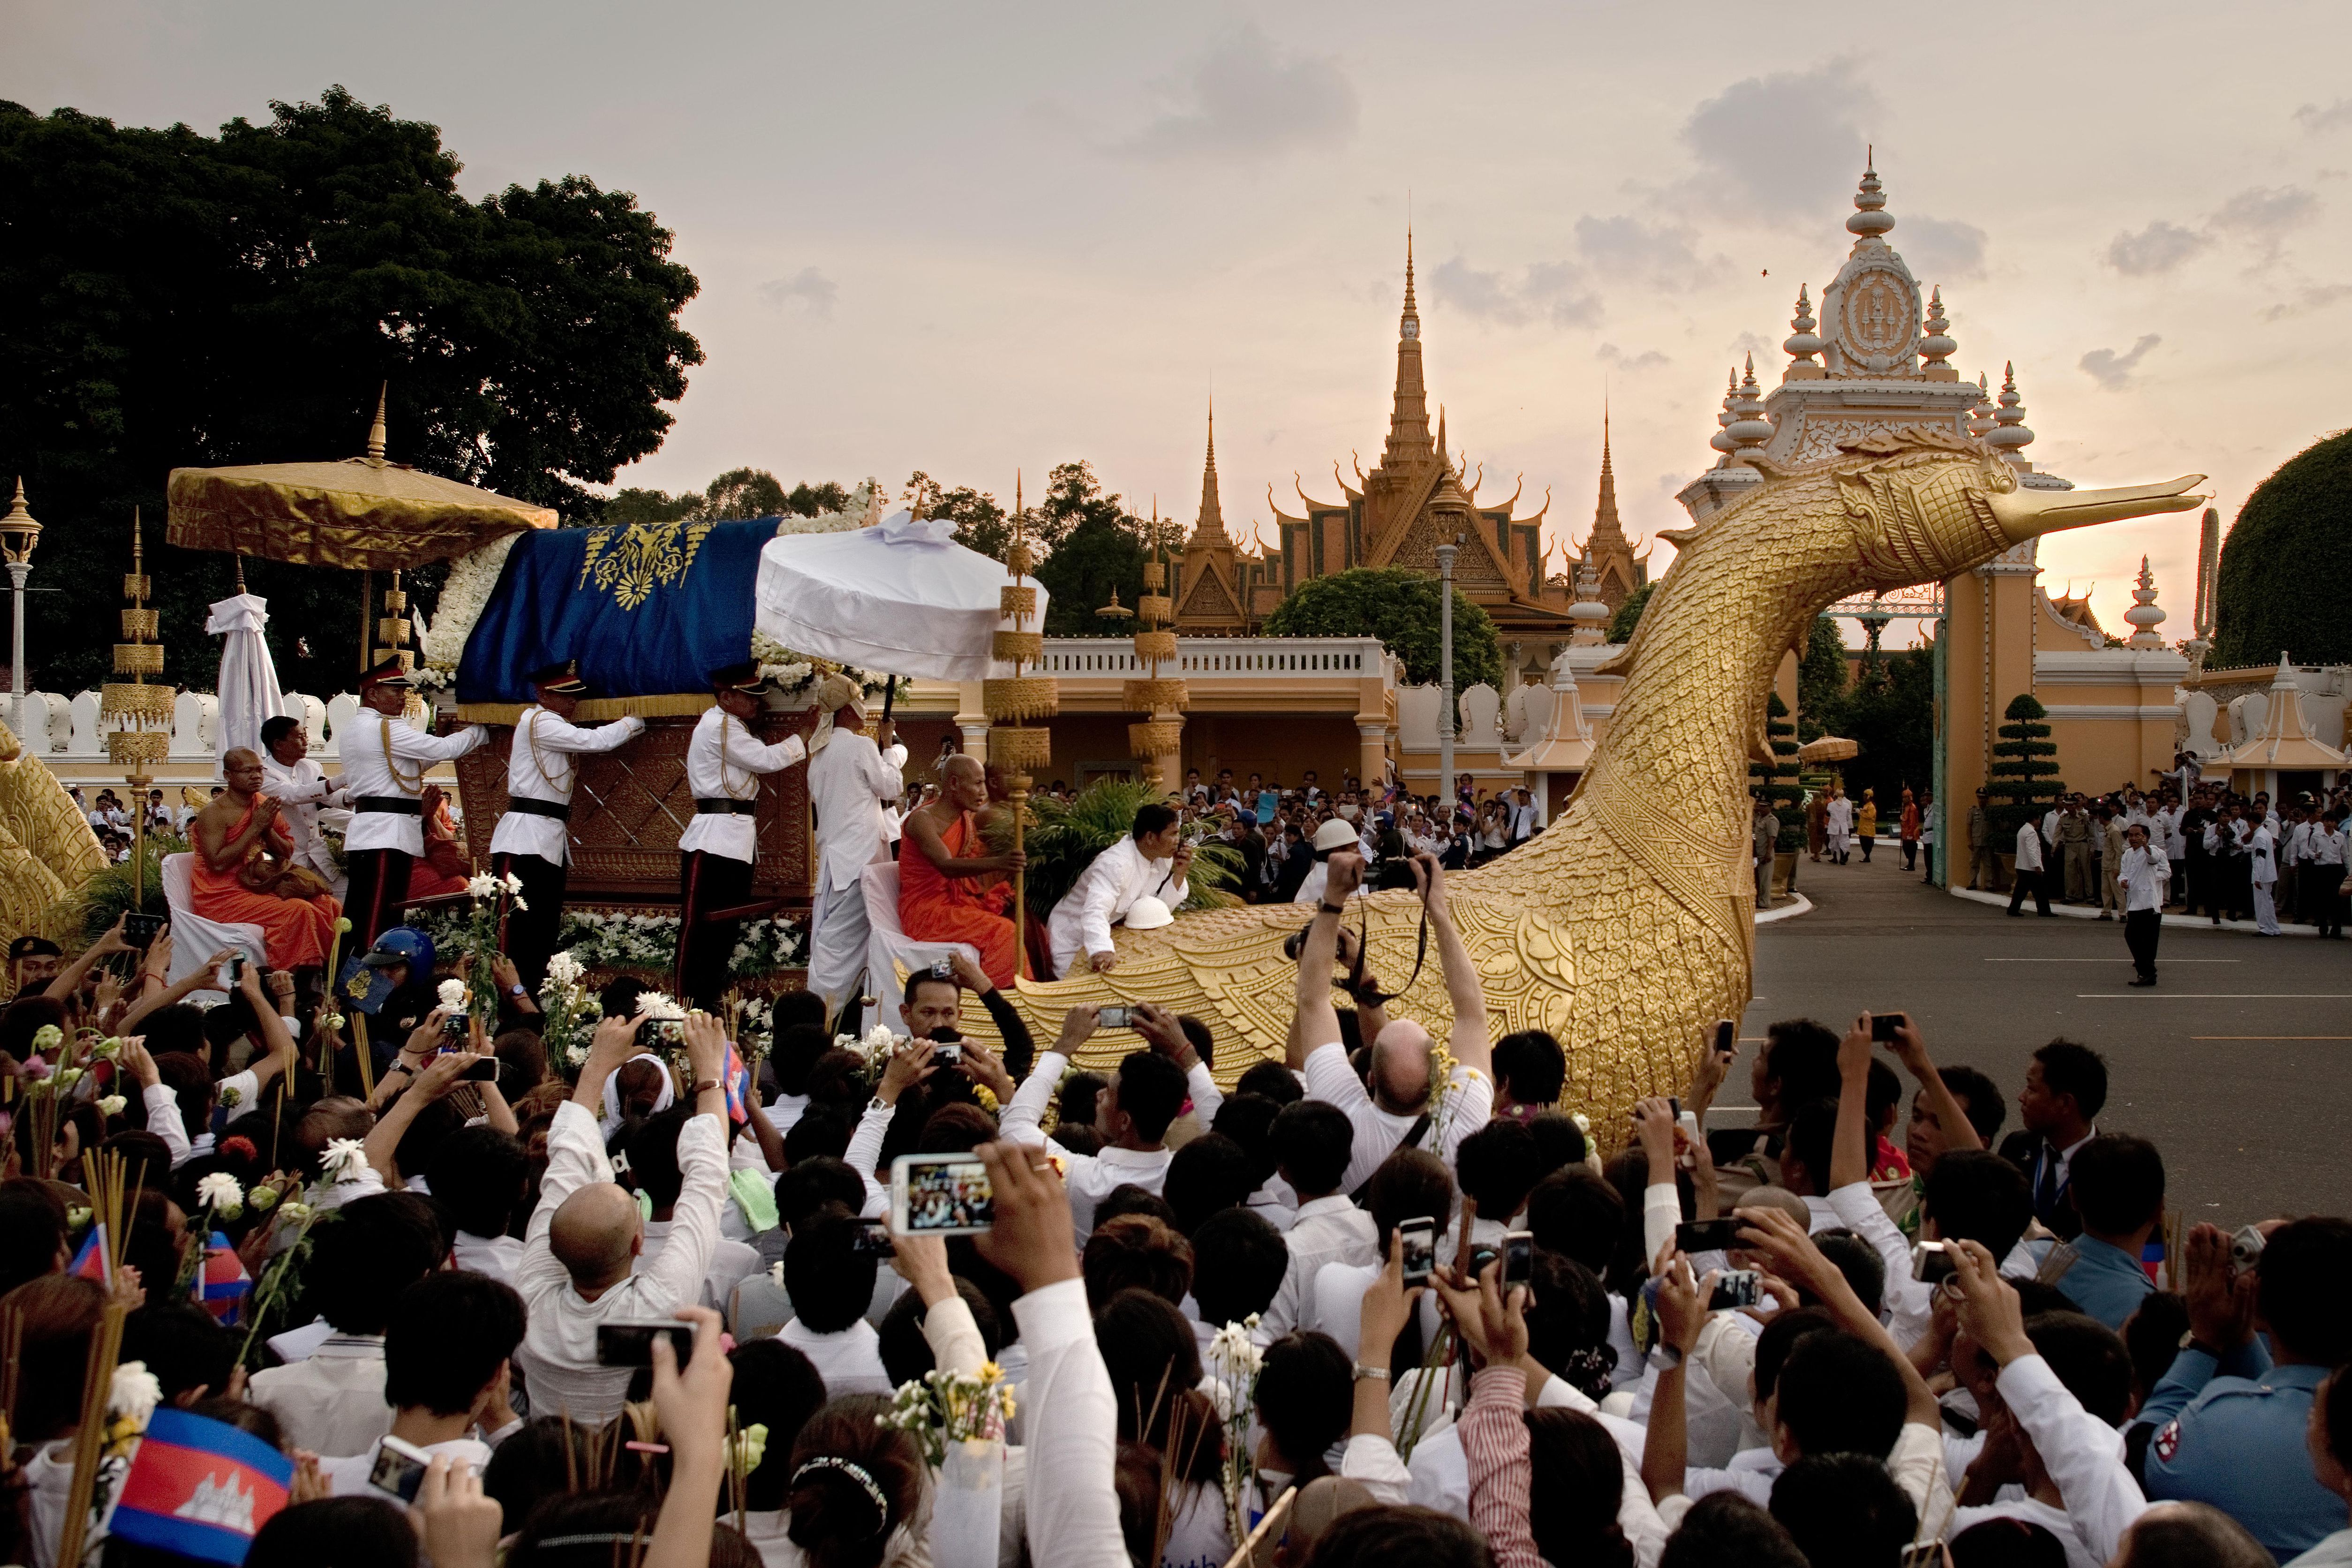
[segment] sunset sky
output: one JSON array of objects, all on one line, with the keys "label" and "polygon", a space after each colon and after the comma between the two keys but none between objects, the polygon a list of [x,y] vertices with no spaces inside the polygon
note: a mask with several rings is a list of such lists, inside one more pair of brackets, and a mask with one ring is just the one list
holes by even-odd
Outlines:
[{"label": "sunset sky", "polygon": [[[1010,496],[1014,474],[1083,457],[1133,505],[1193,515],[1206,404],[1215,396],[1224,517],[1244,542],[1277,499],[1338,499],[1331,468],[1383,440],[1410,202],[1431,393],[1493,500],[1525,474],[1525,512],[1550,490],[1553,537],[1580,537],[1591,520],[1606,395],[1625,523],[1640,536],[1685,521],[1671,493],[1706,464],[1726,371],[1749,351],[1775,384],[1798,285],[1821,292],[1852,244],[1841,226],[1871,142],[1901,252],[1925,285],[1941,284],[1966,377],[2015,362],[2037,466],[2089,486],[2210,472],[2225,521],[2280,460],[2352,418],[2344,343],[2352,315],[2352,12],[2338,5],[1980,6],[1962,14],[1844,6],[864,5],[365,4],[7,0],[0,97],[144,123],[216,124],[335,84],[441,127],[472,195],[572,172],[638,194],[703,283],[685,320],[706,349],[667,445],[620,481],[680,489],[747,463],[793,480],[932,475]],[[2193,514],[2112,525],[2045,542],[2046,585],[2091,584],[2101,621],[2116,631],[2140,553],[2152,557],[2174,637],[2188,636],[2196,530]]]}]

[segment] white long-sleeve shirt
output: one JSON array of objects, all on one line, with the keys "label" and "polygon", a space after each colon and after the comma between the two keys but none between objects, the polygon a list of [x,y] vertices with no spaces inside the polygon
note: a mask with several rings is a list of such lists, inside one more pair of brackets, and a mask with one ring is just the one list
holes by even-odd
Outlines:
[{"label": "white long-sleeve shirt", "polygon": [[2169,863],[2162,850],[2151,843],[2144,847],[2125,849],[2116,880],[2126,890],[2126,912],[2162,909],[2165,900],[2165,889],[2169,877]]},{"label": "white long-sleeve shirt", "polygon": [[2248,846],[2252,862],[2249,875],[2252,883],[2258,886],[2275,883],[2278,879],[2275,852],[2276,839],[2274,830],[2268,825],[2254,829]]},{"label": "white long-sleeve shirt", "polygon": [[331,786],[319,763],[306,756],[289,766],[265,752],[262,756],[264,781],[261,791],[280,802],[279,821],[285,826],[293,847],[291,858],[331,880],[337,873],[332,856],[320,836],[317,820],[320,807],[347,805],[347,793],[339,786]]},{"label": "white long-sleeve shirt", "polygon": [[1999,1372],[1998,1387],[2003,1400],[2026,1432],[2065,1504],[2066,1518],[2089,1561],[2104,1563],[2115,1559],[2123,1534],[2149,1505],[2125,1464],[2123,1436],[2084,1409],[2039,1354],[2019,1357]]},{"label": "white long-sleeve shirt", "polygon": [[[1083,1247],[1091,1232],[1096,1207],[1117,1186],[1132,1184],[1158,1196],[1162,1191],[1172,1152],[1164,1148],[1140,1152],[1108,1145],[1096,1156],[1057,1149],[1066,1165],[1065,1182],[1073,1214],[1076,1244]],[[1041,1129],[1043,1110],[1057,1090],[1069,1059],[1051,1050],[1042,1052],[1000,1120],[1000,1134],[1006,1140],[1041,1146],[1046,1142]],[[1203,1125],[1212,1124],[1222,1100],[1206,1066],[1196,1059],[1186,1076],[1195,1114]]]},{"label": "white long-sleeve shirt", "polygon": [[555,1212],[575,1190],[614,1179],[592,1113],[572,1100],[559,1106],[549,1131],[549,1160],[539,1204],[527,1227],[523,1256],[514,1281],[530,1314],[526,1335],[519,1352],[534,1410],[594,1424],[613,1418],[624,1402],[631,1368],[602,1366],[597,1362],[596,1328],[604,1321],[667,1318],[680,1306],[700,1303],[726,1194],[727,1169],[722,1118],[696,1114],[679,1132],[677,1156],[683,1181],[669,1239],[646,1272],[628,1276],[591,1301],[582,1297],[552,1251],[551,1231]]},{"label": "white long-sleeve shirt", "polygon": [[344,725],[338,734],[345,787],[352,799],[353,815],[345,835],[345,851],[395,849],[418,857],[425,851],[421,812],[370,811],[363,803],[368,798],[396,798],[421,803],[424,773],[433,764],[464,756],[486,742],[488,731],[477,723],[446,736],[433,736],[407,722],[364,708]]},{"label": "white long-sleeve shirt", "polygon": [[[697,800],[729,798],[749,803],[758,799],[758,775],[779,772],[806,757],[804,742],[795,734],[772,745],[760,742],[740,721],[715,706],[701,716],[689,741],[685,769],[690,794]],[[757,826],[753,815],[729,813],[702,813],[698,808],[677,841],[681,855],[699,850],[751,863],[756,859]]]},{"label": "white long-sleeve shirt", "polygon": [[1066,976],[1083,955],[1113,952],[1112,924],[1123,920],[1137,900],[1147,896],[1159,898],[1172,910],[1188,895],[1187,880],[1175,876],[1172,860],[1148,859],[1132,836],[1101,851],[1054,908],[1048,920],[1048,932],[1056,973]]},{"label": "white long-sleeve shirt", "polygon": [[836,730],[824,747],[809,759],[806,782],[814,814],[819,893],[856,887],[863,868],[886,855],[888,826],[882,804],[902,798],[907,749],[896,742],[886,751],[866,733]]},{"label": "white long-sleeve shirt", "polygon": [[[529,799],[569,806],[577,780],[577,755],[607,753],[645,731],[646,722],[634,715],[592,729],[574,725],[535,704],[519,714],[509,754],[508,785],[509,798]],[[570,843],[569,823],[560,818],[509,810],[500,817],[490,841],[490,853],[532,854],[561,867],[568,862]]]},{"label": "white long-sleeve shirt", "polygon": [[[1342,1044],[1335,1039],[1314,1048],[1307,1058],[1305,1071],[1307,1097],[1335,1105],[1348,1116],[1355,1130],[1350,1160],[1339,1190],[1352,1194],[1400,1144],[1420,1114],[1387,1112],[1376,1105],[1350,1066]],[[1433,1119],[1416,1145],[1434,1153],[1451,1168],[1461,1140],[1490,1120],[1493,1085],[1485,1074],[1457,1064],[1445,1099],[1444,1116]]]},{"label": "white long-sleeve shirt", "polygon": [[1033,1415],[1026,1441],[1025,1495],[1029,1552],[1034,1568],[1096,1568],[1128,1561],[1115,1483],[1117,1405],[1108,1372],[1097,1343],[1082,1280],[1071,1278],[1018,1298],[1012,1307],[1030,1361],[1022,1403]]},{"label": "white long-sleeve shirt", "polygon": [[1344,1194],[1338,1194],[1303,1203],[1284,1238],[1290,1256],[1284,1279],[1260,1323],[1270,1340],[1311,1325],[1308,1321],[1314,1282],[1324,1265],[1335,1263],[1360,1266],[1377,1261],[1377,1226],[1369,1213],[1356,1206]]},{"label": "white long-sleeve shirt", "polygon": [[2019,871],[2041,871],[2043,868],[2042,837],[2031,822],[2021,825],[2016,836],[2015,868]]}]

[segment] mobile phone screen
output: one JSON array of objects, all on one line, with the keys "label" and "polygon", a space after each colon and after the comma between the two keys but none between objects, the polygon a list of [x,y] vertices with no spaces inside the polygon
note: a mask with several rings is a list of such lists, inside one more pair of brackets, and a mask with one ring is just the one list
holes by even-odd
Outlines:
[{"label": "mobile phone screen", "polygon": [[1433,1219],[1423,1218],[1403,1222],[1397,1232],[1402,1239],[1402,1264],[1403,1283],[1408,1287],[1427,1283],[1433,1270],[1435,1258],[1435,1227]]},{"label": "mobile phone screen", "polygon": [[1504,1253],[1505,1261],[1504,1282],[1506,1286],[1530,1283],[1532,1279],[1534,1240],[1530,1232],[1511,1232],[1506,1236]]},{"label": "mobile phone screen", "polygon": [[1890,1043],[1895,1039],[1898,1031],[1907,1024],[1907,1014],[1898,1013],[1873,1014],[1872,1037],[1874,1043]]},{"label": "mobile phone screen", "polygon": [[399,1499],[403,1503],[414,1503],[429,1468],[429,1462],[420,1457],[397,1451],[388,1439],[378,1450],[368,1478],[369,1485],[375,1489]]},{"label": "mobile phone screen", "polygon": [[1718,1053],[1729,1053],[1735,1051],[1737,1044],[1737,1021],[1727,1019],[1718,1022],[1716,1026],[1713,1049]]},{"label": "mobile phone screen", "polygon": [[651,1366],[653,1343],[656,1334],[668,1334],[677,1363],[682,1368],[690,1361],[694,1344],[694,1325],[672,1320],[632,1321],[608,1321],[596,1325],[598,1363],[610,1366]]},{"label": "mobile phone screen", "polygon": [[992,1191],[984,1163],[968,1155],[903,1155],[892,1163],[891,1228],[900,1235],[961,1235],[984,1232],[992,1228]]}]

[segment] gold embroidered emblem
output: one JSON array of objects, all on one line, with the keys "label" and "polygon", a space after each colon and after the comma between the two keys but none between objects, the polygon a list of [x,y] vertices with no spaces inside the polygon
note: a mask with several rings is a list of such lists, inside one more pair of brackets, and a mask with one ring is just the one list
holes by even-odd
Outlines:
[{"label": "gold embroidered emblem", "polygon": [[674,584],[687,574],[712,521],[659,524],[634,524],[590,530],[578,587],[585,587],[593,578],[598,590],[610,593],[620,608],[632,611],[646,601],[657,587]]}]

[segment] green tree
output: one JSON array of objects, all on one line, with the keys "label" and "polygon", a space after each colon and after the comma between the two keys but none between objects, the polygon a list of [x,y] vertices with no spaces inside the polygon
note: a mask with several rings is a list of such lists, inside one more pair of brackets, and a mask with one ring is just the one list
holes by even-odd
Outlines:
[{"label": "green tree", "polygon": [[1933,713],[1934,675],[1932,648],[1919,647],[1880,658],[1874,662],[1865,658],[1864,677],[1845,698],[1838,732],[1856,741],[1860,754],[1842,766],[1849,793],[1859,799],[1862,789],[1874,789],[1883,819],[1898,811],[1902,787],[1925,788],[1932,783],[1934,723]]},{"label": "green tree", "polygon": [[1800,740],[1809,742],[1827,733],[1843,733],[1847,693],[1846,678],[1848,664],[1845,644],[1833,618],[1821,615],[1812,621],[1798,668]]},{"label": "green tree", "polygon": [[955,542],[998,560],[1003,560],[1013,538],[1013,521],[992,495],[964,486],[948,489],[920,469],[912,473],[901,497],[911,503],[920,501],[927,516],[950,519],[956,522]]},{"label": "green tree", "polygon": [[1633,590],[1612,616],[1607,634],[1608,642],[1621,645],[1630,640],[1644,609],[1659,584],[1654,580],[1641,584]]},{"label": "green tree", "polygon": [[[44,116],[0,102],[0,205],[10,238],[0,258],[0,469],[23,478],[44,535],[28,624],[39,686],[69,691],[108,679],[115,627],[92,608],[118,604],[133,507],[143,511],[170,678],[208,683],[205,605],[230,590],[233,563],[163,544],[164,482],[171,468],[349,457],[361,448],[380,385],[389,383],[389,447],[394,460],[591,517],[604,503],[585,489],[658,447],[701,350],[677,320],[698,285],[670,255],[671,237],[633,197],[574,174],[467,201],[456,188],[460,164],[431,124],[399,119],[334,87],[313,103],[277,104],[262,124],[235,119],[210,138],[186,127],[129,128],[67,108]],[[249,585],[272,600],[272,647],[286,685],[318,693],[341,689],[355,668],[361,611],[352,574],[248,562]],[[440,572],[412,573],[408,585],[428,614]]]},{"label": "green tree", "polygon": [[1768,801],[1780,825],[1777,847],[1782,850],[1803,848],[1806,839],[1803,808],[1804,792],[1799,781],[1798,743],[1787,705],[1776,691],[1768,700],[1767,742],[1775,760],[1769,763],[1751,761],[1748,771],[1752,782],[1750,793]]},{"label": "green tree", "polygon": [[[2324,438],[2284,464],[2249,495],[2222,544],[2216,577],[2214,645],[2207,667],[2221,668],[2273,666],[2284,652],[2299,662],[2352,663],[2352,617],[2343,611],[2343,584],[2352,574],[2352,430]],[[2189,617],[2175,607],[2174,624]]]},{"label": "green tree", "polygon": [[2053,761],[2057,749],[2048,739],[2052,732],[2043,706],[2029,693],[2021,693],[2006,707],[2004,717],[2008,721],[1999,726],[1987,784],[1993,801],[1991,815],[1995,834],[2012,837],[2025,821],[2039,821],[2066,787]]},{"label": "green tree", "polygon": [[[1410,569],[1356,568],[1301,583],[1268,616],[1263,627],[1267,636],[1372,636],[1402,661],[1408,683],[1434,684],[1441,678],[1441,584],[1437,578]],[[1496,630],[1487,614],[1455,588],[1454,598],[1454,675],[1457,692],[1481,681],[1501,689],[1501,655]]]},{"label": "green tree", "polygon": [[711,480],[692,516],[702,521],[733,521],[783,515],[789,509],[789,496],[775,477],[767,471],[745,467],[730,470]]},{"label": "green tree", "polygon": [[658,489],[631,487],[621,489],[604,501],[597,517],[578,521],[609,524],[659,524],[681,521],[695,514],[703,499],[700,493],[689,490],[671,496]]},{"label": "green tree", "polygon": [[1125,511],[1118,495],[1105,492],[1088,463],[1082,460],[1057,465],[1050,473],[1045,495],[1030,511],[1030,531],[1045,554],[1035,574],[1049,595],[1044,631],[1055,636],[1118,635],[1133,630],[1133,621],[1097,616],[1117,590],[1119,603],[1131,611],[1142,589],[1142,569],[1146,556],[1142,521]]}]

